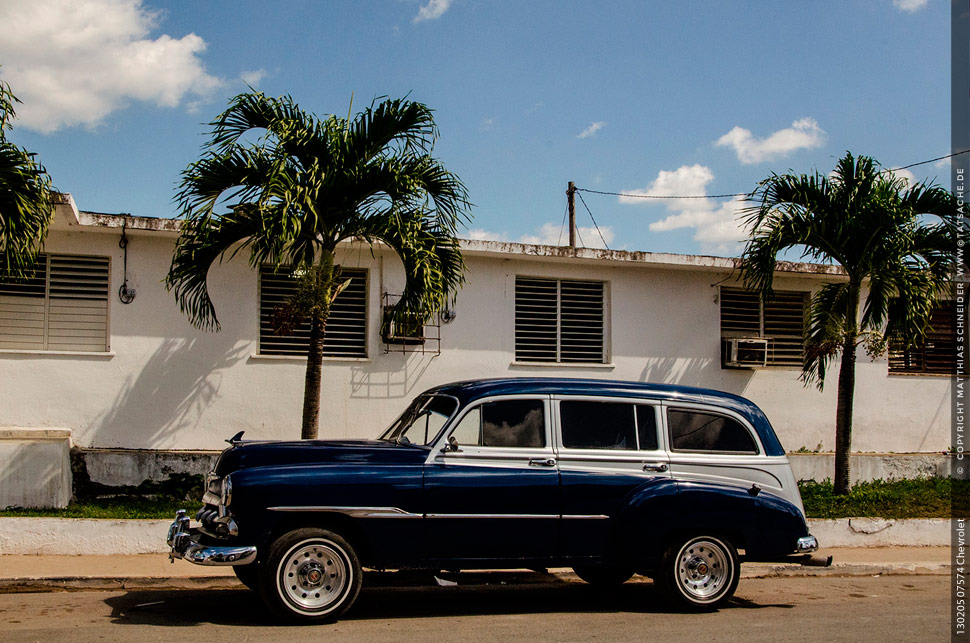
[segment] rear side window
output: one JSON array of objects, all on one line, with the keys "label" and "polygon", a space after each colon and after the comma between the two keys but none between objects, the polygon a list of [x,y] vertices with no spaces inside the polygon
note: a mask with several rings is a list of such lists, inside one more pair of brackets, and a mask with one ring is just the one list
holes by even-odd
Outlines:
[{"label": "rear side window", "polygon": [[577,401],[561,401],[560,406],[560,419],[563,447],[573,449],[636,450],[656,450],[658,446],[655,412],[654,407],[621,402]]},{"label": "rear side window", "polygon": [[563,447],[575,449],[594,449],[635,450],[637,446],[634,405],[625,403],[596,402],[586,401],[562,401],[560,405]]},{"label": "rear side window", "polygon": [[493,447],[532,448],[545,446],[545,427],[544,406],[542,400],[500,400],[479,405],[468,412],[452,433],[459,445]]},{"label": "rear side window", "polygon": [[716,414],[684,409],[668,409],[668,424],[672,450],[679,451],[730,453],[757,454],[759,449],[747,429],[734,419]]}]

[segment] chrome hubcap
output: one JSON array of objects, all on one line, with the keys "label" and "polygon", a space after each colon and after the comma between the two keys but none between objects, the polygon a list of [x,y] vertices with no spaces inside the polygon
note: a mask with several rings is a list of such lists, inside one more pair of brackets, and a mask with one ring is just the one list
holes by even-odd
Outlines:
[{"label": "chrome hubcap", "polygon": [[704,539],[688,542],[680,552],[677,571],[679,584],[689,597],[695,600],[703,602],[715,600],[727,587],[731,577],[733,564],[724,548],[719,543]]},{"label": "chrome hubcap", "polygon": [[344,552],[332,542],[300,543],[290,551],[280,564],[278,575],[278,583],[284,598],[299,609],[307,611],[322,612],[339,600],[349,586],[350,578],[350,569]]}]

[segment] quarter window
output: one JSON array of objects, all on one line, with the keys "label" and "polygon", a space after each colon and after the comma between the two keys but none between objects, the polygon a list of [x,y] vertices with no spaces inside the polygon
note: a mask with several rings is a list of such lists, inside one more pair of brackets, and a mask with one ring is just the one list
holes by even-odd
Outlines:
[{"label": "quarter window", "polygon": [[516,277],[515,288],[515,360],[520,361],[566,363],[603,363],[605,359],[605,299],[603,282]]},{"label": "quarter window", "polygon": [[486,402],[470,410],[463,418],[452,434],[460,445],[468,446],[527,448],[541,448],[546,445],[544,407],[542,400],[500,400],[493,402]]},{"label": "quarter window", "polygon": [[654,407],[621,402],[579,401],[561,401],[560,406],[560,419],[563,447],[573,449],[654,450],[658,448]]},{"label": "quarter window", "polygon": [[757,454],[758,449],[750,433],[737,421],[729,417],[692,410],[668,409],[668,424],[672,449],[676,451],[746,453]]},{"label": "quarter window", "polygon": [[22,281],[0,281],[0,349],[12,349],[54,351],[104,352],[108,349],[108,319],[109,261],[107,257],[42,254],[37,257],[33,271]]},{"label": "quarter window", "polygon": [[[265,355],[288,355],[306,357],[309,346],[310,324],[306,321],[295,327],[291,333],[282,335],[276,333],[274,327],[274,317],[281,308],[296,292],[297,280],[292,273],[292,267],[284,266],[274,271],[273,267],[264,265],[260,269],[259,292],[259,353]],[[325,330],[323,353],[325,357],[366,357],[366,325],[367,313],[366,270],[343,268],[339,271],[343,279],[351,278],[351,284],[333,301]]]}]

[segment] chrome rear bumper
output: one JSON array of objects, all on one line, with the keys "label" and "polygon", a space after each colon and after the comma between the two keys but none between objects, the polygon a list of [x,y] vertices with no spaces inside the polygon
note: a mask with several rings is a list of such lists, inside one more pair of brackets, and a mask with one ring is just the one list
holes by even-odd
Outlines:
[{"label": "chrome rear bumper", "polygon": [[814,552],[819,549],[817,540],[814,536],[810,535],[809,536],[798,538],[796,545],[796,553],[802,554]]},{"label": "chrome rear bumper", "polygon": [[203,545],[198,542],[198,538],[202,535],[198,528],[190,528],[190,520],[186,515],[184,510],[179,510],[174,521],[170,526],[168,531],[167,542],[170,548],[169,557],[173,562],[176,557],[195,564],[211,566],[244,565],[252,563],[256,560],[257,550],[255,546],[215,546]]}]

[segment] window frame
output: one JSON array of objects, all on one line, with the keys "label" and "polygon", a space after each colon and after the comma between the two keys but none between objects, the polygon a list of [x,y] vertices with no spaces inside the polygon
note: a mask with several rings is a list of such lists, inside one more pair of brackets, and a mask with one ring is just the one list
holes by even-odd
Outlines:
[{"label": "window frame", "polygon": [[[546,275],[514,274],[512,280],[513,318],[512,322],[513,330],[513,364],[522,364],[542,366],[555,366],[595,368],[610,365],[611,353],[610,337],[611,315],[610,280],[552,277]],[[564,283],[599,284],[602,305],[600,311],[600,354],[598,360],[569,359],[563,360],[563,333],[562,286]],[[524,341],[520,341],[519,279],[523,280],[555,282],[556,287],[555,338],[555,360],[537,358],[522,353],[534,353],[538,350],[533,337],[531,344],[526,345]]]},{"label": "window frame", "polygon": [[[370,334],[371,270],[364,267],[338,266],[334,269],[339,268],[356,273],[363,281],[363,293],[360,308],[362,323],[361,335],[363,343],[360,353],[335,353],[327,351],[327,335],[325,330],[323,360],[328,361],[346,361],[365,360],[369,358],[372,344]],[[256,358],[265,359],[306,359],[307,355],[306,349],[298,353],[284,351],[266,352],[263,339],[275,336],[270,328],[264,333],[263,317],[264,313],[263,291],[264,285],[264,271],[273,274],[273,267],[267,264],[262,264],[257,271],[257,291],[256,295],[257,319]],[[292,275],[293,265],[283,264],[275,272],[279,275],[288,271]],[[328,318],[328,329],[330,326],[330,318]]]},{"label": "window frame", "polygon": [[[74,355],[111,355],[111,329],[112,305],[111,301],[113,264],[111,255],[52,252],[40,252],[37,257],[44,257],[45,267],[43,293],[43,317],[42,346],[0,347],[0,353],[36,353]],[[96,350],[68,347],[51,347],[51,331],[52,313],[52,300],[64,300],[66,299],[85,299],[91,301],[103,301],[104,307],[103,318],[97,314],[98,319],[103,319],[104,329],[103,341]],[[58,260],[73,260],[96,260],[99,266],[103,268],[104,284],[104,298],[64,297],[54,297],[51,292],[53,264]],[[14,283],[14,280],[0,280],[0,288],[5,284]],[[34,296],[30,298],[37,300],[42,298]],[[9,297],[15,297],[18,295],[5,295]]]},{"label": "window frame", "polygon": [[[610,459],[621,460],[627,458],[643,459],[644,454],[660,454],[667,452],[667,438],[665,434],[665,425],[662,412],[663,400],[647,398],[634,398],[586,395],[553,395],[555,445],[558,451],[574,456],[606,456]],[[576,401],[583,402],[628,404],[634,407],[634,415],[637,445],[636,449],[573,448],[565,446],[562,429],[562,410],[561,403],[565,401],[570,402]],[[654,412],[654,423],[657,441],[657,449],[640,449],[639,417],[635,411],[638,406],[651,407]]]},{"label": "window frame", "polygon": [[[776,342],[787,344],[794,338],[794,334],[766,333],[766,304],[756,292],[741,287],[727,286],[719,286],[718,295],[718,327],[722,344],[721,369],[734,368],[725,364],[723,344],[725,340],[736,339],[762,339],[767,341],[767,360],[765,366],[750,366],[757,368],[801,369],[805,346],[804,325],[807,320],[812,292],[808,290],[774,290],[775,297],[800,296],[802,301],[802,328],[798,336],[801,350],[797,363],[794,358],[788,359],[776,355]],[[758,331],[748,330],[725,329],[725,313],[724,302],[726,293],[741,293],[757,300]],[[766,303],[769,308],[780,303],[777,299]]]},{"label": "window frame", "polygon": [[[955,376],[960,365],[957,353],[958,340],[956,325],[957,315],[957,301],[953,299],[940,299],[935,302],[931,316],[939,310],[948,310],[951,317],[946,321],[945,332],[941,333],[938,329],[933,328],[934,335],[944,337],[933,339],[927,335],[920,343],[908,348],[900,348],[898,343],[890,341],[887,347],[887,374],[891,376],[914,376],[951,377]],[[927,365],[927,345],[932,342],[951,343],[952,350],[941,350],[940,355],[946,355],[947,370],[939,369],[930,369]],[[921,367],[894,368],[894,361],[912,361],[918,357],[921,361]],[[965,360],[964,365],[964,373],[967,365]]]},{"label": "window frame", "polygon": [[[727,409],[696,404],[679,403],[664,403],[662,413],[664,438],[666,442],[669,453],[679,456],[686,456],[706,458],[719,458],[723,457],[740,458],[766,457],[764,447],[756,430],[744,417]],[[755,446],[756,452],[688,450],[674,448],[669,419],[669,410],[682,411],[688,411],[724,417],[736,421],[748,434]]]},{"label": "window frame", "polygon": [[545,444],[541,447],[507,447],[458,444],[460,451],[444,451],[441,455],[460,458],[488,457],[533,457],[537,454],[547,454],[551,456],[554,452],[552,420],[552,411],[549,395],[532,393],[534,394],[518,394],[491,396],[475,400],[464,407],[451,420],[446,426],[438,443],[433,449],[433,453],[445,449],[449,439],[465,418],[471,411],[485,404],[504,401],[528,400],[541,401],[544,419],[544,435]]}]

